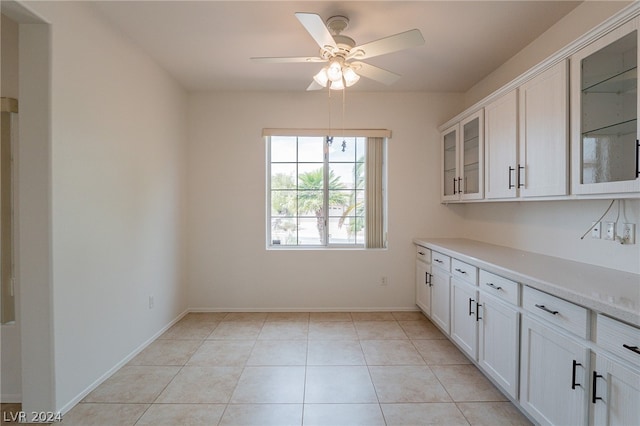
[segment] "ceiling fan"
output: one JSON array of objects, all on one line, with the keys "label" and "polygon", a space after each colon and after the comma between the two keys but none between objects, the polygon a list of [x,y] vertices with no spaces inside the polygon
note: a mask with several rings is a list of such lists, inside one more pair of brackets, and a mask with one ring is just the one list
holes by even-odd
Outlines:
[{"label": "ceiling fan", "polygon": [[348,27],[349,19],[344,16],[332,16],[325,23],[319,15],[312,13],[305,13],[299,12],[294,14],[320,47],[319,57],[252,57],[251,61],[266,63],[290,63],[329,62],[313,77],[313,81],[307,90],[316,90],[328,87],[335,90],[341,90],[356,83],[361,76],[389,85],[397,81],[401,76],[397,74],[361,61],[370,58],[422,45],[425,41],[420,31],[415,29],[393,35],[358,46],[353,39],[340,33]]}]

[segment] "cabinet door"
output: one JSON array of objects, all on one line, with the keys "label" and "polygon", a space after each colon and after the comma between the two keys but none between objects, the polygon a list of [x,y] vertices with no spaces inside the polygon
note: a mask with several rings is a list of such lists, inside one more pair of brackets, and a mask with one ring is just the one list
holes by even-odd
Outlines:
[{"label": "cabinet door", "polygon": [[518,394],[519,340],[519,313],[515,308],[481,292],[479,296],[480,304],[479,338],[478,361],[479,365],[484,372],[490,376],[511,396],[516,400]]},{"label": "cabinet door", "polygon": [[638,114],[637,70],[640,18],[634,19],[607,34],[571,56],[571,109],[572,193],[579,194],[640,192],[638,132],[637,118]]},{"label": "cabinet door", "polygon": [[451,337],[459,346],[464,351],[473,359],[476,360],[477,350],[477,318],[480,318],[477,311],[478,307],[477,292],[476,288],[454,278],[451,285]]},{"label": "cabinet door", "polygon": [[452,201],[459,200],[460,196],[459,187],[460,185],[458,167],[459,137],[459,125],[456,124],[443,132],[441,138],[441,148],[442,152],[441,159],[442,168],[441,185],[441,201]]},{"label": "cabinet door", "polygon": [[416,303],[427,316],[431,316],[431,305],[430,270],[430,265],[421,261],[416,261]]},{"label": "cabinet door", "polygon": [[588,386],[588,350],[584,345],[546,325],[525,316],[523,320],[521,350],[520,404],[539,423],[545,425],[586,425]]},{"label": "cabinet door", "polygon": [[431,291],[431,320],[436,324],[449,336],[450,330],[450,276],[448,272],[444,271],[437,267],[433,267],[432,270],[431,280],[432,284]]},{"label": "cabinet door", "polygon": [[593,425],[631,425],[638,424],[640,417],[640,372],[599,353],[596,356],[596,364],[592,378],[592,393],[591,397],[593,408]]},{"label": "cabinet door", "polygon": [[459,182],[460,198],[464,200],[482,199],[484,195],[484,132],[483,109],[460,122],[460,145],[459,172],[461,180]]},{"label": "cabinet door", "polygon": [[501,198],[512,198],[517,196],[517,165],[517,136],[517,91],[513,90],[500,98],[492,102],[485,107],[485,197],[490,199]]},{"label": "cabinet door", "polygon": [[568,149],[569,145],[568,120],[568,88],[567,61],[562,61],[521,86],[519,94],[519,157],[517,176],[517,183],[520,196],[551,196],[566,195],[568,191]]}]

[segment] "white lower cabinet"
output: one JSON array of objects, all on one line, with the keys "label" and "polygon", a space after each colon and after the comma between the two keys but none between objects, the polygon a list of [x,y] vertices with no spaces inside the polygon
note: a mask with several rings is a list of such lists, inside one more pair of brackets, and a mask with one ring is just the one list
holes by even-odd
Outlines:
[{"label": "white lower cabinet", "polygon": [[[474,270],[466,270],[463,276],[468,277],[466,281],[454,276],[451,281],[451,330],[450,337],[470,358],[474,360],[483,372],[491,378],[510,396],[515,400],[518,396],[519,360],[519,323],[520,314],[518,306],[508,302],[518,303],[517,298],[519,284],[480,270],[480,287],[475,286]],[[452,263],[457,261],[453,258]]]},{"label": "white lower cabinet", "polygon": [[600,425],[623,426],[640,424],[640,371],[601,353],[597,353],[595,357],[595,367],[592,374],[591,396],[593,425]]},{"label": "white lower cabinet", "polygon": [[479,314],[480,320],[478,324],[479,330],[478,339],[479,343],[477,359],[480,367],[487,374],[513,398],[517,399],[518,395],[519,359],[519,322],[520,314],[516,307],[512,306],[484,293],[480,292],[479,301]]},{"label": "white lower cabinet", "polygon": [[431,287],[430,272],[431,268],[429,264],[420,260],[416,260],[416,303],[421,310],[429,317],[431,314]]},{"label": "white lower cabinet", "polygon": [[417,246],[416,279],[416,303],[445,334],[534,422],[543,425],[640,426],[640,328],[620,321],[527,285],[516,282],[511,273],[505,272],[509,279],[478,268],[470,258],[461,256],[462,260],[439,253],[437,245],[431,248]]},{"label": "white lower cabinet", "polygon": [[520,389],[520,404],[536,421],[543,425],[587,425],[588,386],[589,382],[588,371],[589,351],[586,345],[566,334],[556,330],[556,327],[547,325],[527,314],[523,317],[522,326]]},{"label": "white lower cabinet", "polygon": [[450,334],[450,276],[449,272],[435,266],[432,268],[431,279],[431,320],[447,334]]},{"label": "white lower cabinet", "polygon": [[592,369],[591,384],[591,413],[593,425],[621,425],[635,425],[640,423],[640,329],[602,315],[597,315],[595,361]]},{"label": "white lower cabinet", "polygon": [[470,357],[475,360],[477,355],[478,341],[478,321],[479,317],[478,312],[478,295],[477,288],[458,279],[453,278],[451,284],[451,331],[450,338]]}]

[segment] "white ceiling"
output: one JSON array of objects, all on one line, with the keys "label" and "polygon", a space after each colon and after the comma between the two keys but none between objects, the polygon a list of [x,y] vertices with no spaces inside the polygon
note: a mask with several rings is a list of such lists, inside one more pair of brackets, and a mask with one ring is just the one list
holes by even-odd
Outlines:
[{"label": "white ceiling", "polygon": [[257,56],[317,56],[318,46],[294,16],[295,11],[318,13],[324,20],[334,15],[346,15],[350,20],[349,28],[343,32],[361,44],[414,28],[421,30],[426,42],[423,46],[370,59],[366,62],[404,76],[391,86],[363,79],[349,90],[376,91],[465,91],[506,61],[578,5],[579,1],[511,1],[235,1],[95,1],[90,6],[152,57],[188,90],[304,91],[321,65],[304,63],[276,64],[252,63],[249,58]]}]

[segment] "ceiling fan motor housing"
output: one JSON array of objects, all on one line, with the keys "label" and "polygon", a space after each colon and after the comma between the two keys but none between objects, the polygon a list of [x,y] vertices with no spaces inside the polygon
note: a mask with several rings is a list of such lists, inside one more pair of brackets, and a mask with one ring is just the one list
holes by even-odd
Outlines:
[{"label": "ceiling fan motor housing", "polygon": [[349,23],[349,19],[345,16],[337,15],[338,16],[333,16],[327,19],[326,24],[327,27],[330,31],[333,36],[338,35],[348,27]]}]

